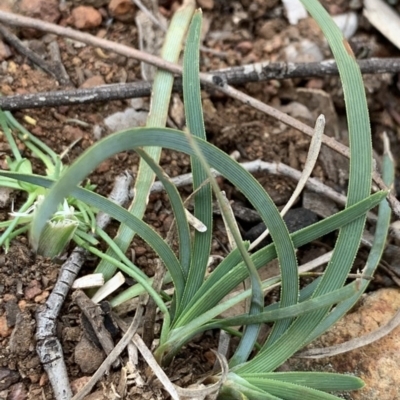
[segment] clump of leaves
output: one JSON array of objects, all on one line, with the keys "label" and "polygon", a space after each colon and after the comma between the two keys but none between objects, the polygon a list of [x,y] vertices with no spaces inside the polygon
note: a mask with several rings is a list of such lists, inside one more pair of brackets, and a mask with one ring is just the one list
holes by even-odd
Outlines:
[{"label": "clump of leaves", "polygon": [[[353,55],[342,35],[322,6],[315,0],[302,0],[304,4],[324,32],[337,62],[343,86],[347,110],[351,157],[347,205],[344,210],[311,226],[291,234],[268,194],[252,176],[226,154],[206,141],[201,106],[198,64],[201,12],[195,13],[190,27],[184,59],[184,100],[188,134],[176,130],[154,127],[131,129],[115,133],[94,145],[78,158],[57,180],[16,172],[3,175],[50,189],[35,215],[31,228],[32,245],[37,249],[44,228],[58,206],[67,195],[89,206],[104,211],[138,235],[151,246],[167,269],[174,287],[173,298],[166,298],[152,288],[151,282],[142,271],[127,261],[117,241],[111,245],[117,259],[114,264],[135,278],[140,283],[112,299],[114,306],[146,289],[163,314],[163,324],[158,347],[154,353],[160,364],[169,364],[184,345],[201,332],[217,328],[239,336],[241,341],[229,362],[229,370],[211,377],[210,381],[220,381],[219,399],[338,399],[328,392],[359,389],[364,385],[359,378],[335,374],[308,372],[292,372],[278,373],[274,371],[296,352],[320,335],[346,313],[363,293],[369,281],[362,277],[347,285],[346,280],[358,250],[368,210],[380,204],[376,238],[363,274],[368,277],[372,275],[381,255],[389,225],[390,210],[385,199],[387,193],[382,191],[371,195],[372,153],[368,112],[361,75]],[[99,164],[113,154],[134,149],[163,184],[172,205],[179,241],[179,249],[177,255],[155,231],[132,213],[88,190],[76,186]],[[273,243],[252,254],[248,254],[249,243],[242,241],[211,175],[210,168],[216,169],[245,195],[260,215],[270,232]],[[184,204],[177,190],[144,146],[151,149],[160,146],[190,155],[193,175],[194,215],[208,229],[191,233]],[[300,290],[295,249],[336,229],[340,230],[332,258],[322,276]],[[212,192],[218,199],[235,243],[232,250],[210,275],[206,274],[212,239]],[[257,270],[276,257],[279,262],[282,275],[261,282]],[[280,303],[264,306],[264,292],[279,282],[282,287]],[[221,313],[248,298],[250,305],[248,313],[228,318],[220,317]],[[264,343],[257,344],[260,325],[273,322],[272,330]],[[393,178],[393,167],[390,157],[385,157],[384,177],[389,184]],[[226,300],[226,296],[248,277],[251,287]],[[243,332],[234,331],[235,326],[245,326]],[[251,356],[257,346],[256,355]]]},{"label": "clump of leaves", "polygon": [[[95,227],[95,210],[73,197],[66,197],[58,210],[48,222],[41,238],[38,249],[40,254],[50,257],[55,257],[62,253],[72,238],[81,236],[90,242],[87,232],[90,228],[94,233]],[[43,164],[47,177],[55,181],[59,179],[65,167],[62,163],[62,156],[58,156],[53,150],[33,135],[16,120],[10,112],[0,110],[0,125],[12,152],[12,157],[7,157],[6,161],[10,172],[33,175],[32,165],[29,159],[22,156],[14,136],[18,138],[31,153]],[[0,229],[5,229],[0,237],[0,246],[4,246],[7,252],[12,238],[28,231],[36,210],[48,191],[40,186],[2,176],[0,180],[0,186],[27,192],[27,198],[18,210],[14,211],[14,204],[10,215],[14,218],[0,223]],[[88,182],[84,187],[89,190],[94,190],[95,186]]]}]

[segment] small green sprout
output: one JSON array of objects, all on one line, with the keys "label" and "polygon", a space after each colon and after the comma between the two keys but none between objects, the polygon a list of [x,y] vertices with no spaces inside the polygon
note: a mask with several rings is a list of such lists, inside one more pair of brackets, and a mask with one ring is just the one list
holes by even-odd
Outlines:
[{"label": "small green sprout", "polygon": [[[37,252],[46,257],[54,258],[62,253],[73,237],[80,224],[78,218],[76,217],[74,207],[70,206],[65,199],[62,208],[54,214],[51,220],[47,222],[46,226],[40,238]],[[30,224],[35,212],[44,199],[44,195],[39,195],[33,205],[28,208],[25,212],[11,212],[10,216],[20,218],[20,223]]]},{"label": "small green sprout", "polygon": [[[63,205],[54,215],[48,223],[39,242],[38,253],[49,257],[54,257],[60,254],[65,248],[76,233],[83,237],[89,226],[91,232],[95,232],[95,216],[96,210],[69,196],[64,201]],[[17,145],[16,138],[23,142],[28,150],[43,163],[47,177],[58,180],[67,167],[62,164],[61,159],[54,151],[24,128],[9,112],[5,112],[0,109],[0,125],[11,150],[12,156],[7,156],[6,161],[10,171],[23,174],[33,175],[33,169],[30,160],[22,157]],[[3,231],[0,235],[0,246],[4,246],[7,252],[12,239],[19,235],[28,231],[36,209],[46,194],[47,190],[39,186],[5,177],[0,177],[0,186],[22,191],[27,193],[27,198],[19,209],[14,212],[14,202],[10,214],[13,218],[6,221],[0,222],[0,227]],[[88,181],[84,189],[94,190],[95,186]]]}]

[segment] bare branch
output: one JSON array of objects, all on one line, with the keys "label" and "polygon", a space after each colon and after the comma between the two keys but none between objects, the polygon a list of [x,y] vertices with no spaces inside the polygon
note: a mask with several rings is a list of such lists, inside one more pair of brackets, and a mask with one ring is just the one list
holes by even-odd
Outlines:
[{"label": "bare branch", "polygon": [[[55,287],[44,305],[38,310],[36,318],[37,322],[36,335],[37,345],[36,350],[45,370],[48,375],[54,394],[55,400],[70,400],[72,396],[72,392],[69,383],[68,376],[63,356],[62,348],[56,334],[56,324],[59,313],[70,288],[86,259],[87,253],[83,248],[76,247],[61,268]],[[116,180],[114,188],[112,192],[112,200],[122,205],[125,203],[128,197],[129,189],[126,185],[126,175],[124,174],[121,178]],[[104,230],[108,222],[104,216],[97,220],[97,224]],[[116,194],[125,191],[125,196],[120,195],[116,197]]]},{"label": "bare branch", "polygon": [[[0,107],[5,110],[13,111],[29,108],[51,107],[65,105],[72,105],[106,101],[119,100],[150,96],[152,83],[143,81],[120,84],[110,84],[92,88],[65,90],[8,96],[0,98]],[[208,72],[209,74],[226,82],[231,85],[240,85],[245,83],[266,81],[274,79],[279,80],[283,79],[321,77],[332,75],[338,75],[338,70],[334,60],[328,60],[318,63],[291,63],[277,62],[273,63],[267,62],[246,65]],[[400,73],[400,58],[372,58],[358,61],[362,74]],[[173,90],[177,92],[182,92],[182,81],[179,77],[175,79]]]},{"label": "bare branch", "polygon": [[50,50],[53,61],[51,62],[47,62],[34,52],[22,43],[20,39],[11,32],[4,26],[0,24],[0,33],[3,37],[3,39],[16,49],[19,53],[26,57],[30,60],[35,64],[55,78],[60,84],[65,85],[70,85],[71,83],[67,74],[61,62],[61,58],[59,56],[59,50],[57,49],[57,45],[50,43]]},{"label": "bare branch", "polygon": [[134,317],[130,325],[126,330],[124,335],[91,378],[81,390],[81,391],[72,398],[72,400],[79,400],[83,399],[87,395],[88,395],[94,386],[105,373],[109,370],[111,366],[120,355],[132,339],[140,325],[142,317],[143,311],[143,306],[140,301]]}]

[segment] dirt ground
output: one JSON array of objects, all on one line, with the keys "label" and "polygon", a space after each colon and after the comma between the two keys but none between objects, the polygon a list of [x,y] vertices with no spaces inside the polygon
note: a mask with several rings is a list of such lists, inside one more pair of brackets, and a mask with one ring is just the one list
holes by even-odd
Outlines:
[{"label": "dirt ground", "polygon": [[[35,350],[35,312],[46,300],[56,281],[59,265],[32,252],[26,237],[22,236],[14,240],[7,254],[0,253],[0,398],[15,399],[52,399],[52,391]],[[315,53],[298,49],[305,39],[310,45],[315,45],[323,58],[330,58],[328,47],[312,19],[301,20],[296,26],[288,24],[281,2],[271,0],[203,1],[205,25],[205,38],[203,45],[220,53],[201,53],[201,67],[203,71],[224,68],[265,60],[314,61]],[[239,152],[241,162],[259,159],[271,162],[282,162],[301,171],[306,158],[309,141],[303,134],[237,101],[216,93],[203,92],[204,115],[208,139],[226,153]],[[327,133],[346,143],[344,107],[340,82],[337,77],[328,77],[248,83],[239,89],[311,125],[320,112],[327,115]],[[30,131],[59,154],[79,139],[68,152],[64,162],[70,163],[97,140],[93,132],[94,125],[103,126],[103,135],[110,133],[104,125],[104,118],[116,112],[125,110],[131,104],[126,100],[77,106],[67,106],[19,111],[14,114]],[[57,38],[63,64],[74,87],[104,83],[134,82],[141,79],[140,64],[136,61],[110,53],[101,58],[98,50],[89,46],[77,47],[62,38]],[[382,148],[380,136],[384,130],[388,133],[394,155],[400,151],[400,117],[396,109],[400,110],[399,76],[394,74],[365,76],[372,123],[374,148],[380,155]],[[6,95],[55,90],[61,88],[57,81],[10,47],[11,55],[0,64],[0,94]],[[191,383],[212,368],[214,359],[209,350],[216,347],[217,333],[207,333],[195,343],[191,343],[176,360],[173,371],[183,385]],[[324,4],[333,15],[355,10],[359,19],[359,27],[350,42],[358,52],[373,57],[397,57],[400,53],[363,19],[360,7],[350,10],[347,1],[325,1]],[[57,330],[62,343],[70,380],[74,381],[85,375],[74,361],[75,348],[81,337],[79,310],[68,300],[62,309]],[[110,192],[116,176],[126,169],[135,174],[138,166],[138,157],[130,152],[115,156],[100,165],[90,177],[100,194],[106,195]],[[135,22],[122,22],[115,19],[106,24],[108,11],[106,2],[97,7],[103,16],[103,23],[87,32],[136,47],[138,37]],[[328,151],[323,161],[319,161],[312,175],[341,192],[345,191],[347,163]],[[152,194],[145,218],[158,232],[165,236],[171,222],[168,201],[165,194]],[[257,177],[280,207],[285,204],[296,183],[287,178],[262,175]],[[163,150],[161,165],[171,177],[189,172],[188,157]],[[149,275],[154,274],[154,262],[151,249],[136,237],[131,247],[136,250],[136,263]],[[301,262],[332,248],[332,237],[310,246],[299,254]],[[227,241],[221,229],[222,222],[216,216],[213,253],[223,255]],[[121,371],[116,369],[96,386],[98,399],[103,389],[113,383],[117,387]],[[128,398],[167,398],[156,385],[149,385],[149,392],[133,393]],[[39,36],[29,42],[30,48],[39,53],[51,36]],[[0,166],[6,168],[5,157],[10,149],[2,135],[0,141]],[[60,23],[66,23],[75,5],[68,1],[63,4]],[[220,182],[231,199],[240,202],[244,200],[228,183]],[[163,14],[169,16],[177,4],[160,0]],[[396,285],[380,270],[380,278],[374,287]],[[8,219],[11,205],[8,201],[0,211],[0,221]],[[97,261],[93,259],[85,264],[82,274],[92,270]],[[10,198],[18,205],[24,197],[14,191]],[[25,123],[25,115],[37,121],[35,126]],[[29,151],[20,144],[23,154],[29,157]],[[18,35],[26,40],[26,33],[17,30]],[[145,98],[143,107],[149,109],[149,99]],[[288,54],[288,48],[295,51],[297,45],[297,55]],[[38,163],[34,161],[35,171],[39,173]],[[188,195],[189,189],[182,189],[182,193]],[[116,224],[108,232],[115,232]]]}]

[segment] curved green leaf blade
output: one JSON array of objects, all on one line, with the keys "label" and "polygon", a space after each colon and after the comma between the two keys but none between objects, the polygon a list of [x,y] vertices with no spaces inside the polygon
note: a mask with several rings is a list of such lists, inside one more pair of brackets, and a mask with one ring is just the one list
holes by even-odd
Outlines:
[{"label": "curved green leaf blade", "polygon": [[[301,0],[302,2],[324,32],[336,60],[343,86],[348,120],[350,151],[351,155],[347,206],[353,205],[358,201],[369,196],[371,187],[372,163],[372,146],[368,112],[364,88],[360,71],[353,54],[341,32],[321,4],[316,0]],[[244,373],[267,372],[274,370],[296,351],[302,347],[311,333],[323,320],[329,309],[323,309],[298,318],[280,338],[273,343],[267,341],[262,349],[255,358],[238,369],[236,373]],[[355,258],[364,228],[365,216],[343,227],[340,231],[332,258],[314,294],[314,298],[325,294],[343,285]]]},{"label": "curved green leaf blade", "polygon": [[[33,245],[37,244],[38,238],[46,222],[53,213],[59,202],[102,161],[115,154],[126,149],[146,146],[159,145],[192,155],[196,155],[187,139],[181,132],[169,129],[155,128],[139,128],[137,129],[123,131],[105,138],[93,146],[76,160],[53,186],[38,211],[32,225],[31,234]],[[294,267],[297,275],[297,264],[293,244],[288,233],[287,228],[281,217],[275,205],[255,178],[227,155],[212,145],[198,138],[192,138],[197,144],[211,167],[218,170],[246,196],[252,195],[249,199],[264,221],[266,225],[270,229],[280,263],[284,269],[282,275],[284,277],[286,268],[291,271]]]},{"label": "curved green leaf blade", "polygon": [[[236,265],[234,264],[240,256],[236,253],[232,252],[211,274],[196,294],[187,308],[187,313],[177,322],[175,326],[181,326],[215,306],[218,302],[239,284],[247,277],[247,272],[246,268],[242,262]],[[380,203],[386,196],[387,192],[378,192],[356,204],[324,220],[291,234],[291,237],[296,248],[315,240],[341,227],[366,213],[366,212]],[[276,258],[275,245],[271,244],[266,247],[258,251],[251,256],[256,268],[260,268],[269,262]]]},{"label": "curved green leaf blade", "polygon": [[[382,254],[385,248],[391,217],[391,210],[386,198],[379,204],[378,219],[376,225],[374,241],[364,268],[362,274],[369,277],[373,275],[380,262]],[[324,320],[312,333],[307,340],[308,344],[318,337],[337,321],[345,315],[356,303],[362,294],[367,288],[371,281],[365,279],[361,281],[360,289],[358,293],[335,307],[327,316]],[[385,151],[382,166],[382,176],[383,180],[388,187],[393,187],[395,171],[394,162],[387,143],[384,145]]]},{"label": "curved green leaf blade", "polygon": [[282,398],[286,400],[297,400],[301,399],[314,400],[339,400],[340,398],[334,395],[298,384],[291,383],[272,379],[256,379],[249,378],[248,382],[254,386],[271,394]]},{"label": "curved green leaf blade", "polygon": [[[172,250],[158,234],[150,227],[140,219],[130,214],[128,211],[106,198],[88,190],[78,187],[74,187],[69,192],[70,195],[93,207],[101,210],[108,214],[113,218],[128,225],[133,230],[145,241],[152,247],[168,268],[171,274],[176,290],[183,293],[184,283],[182,270],[179,262]],[[23,181],[47,188],[54,186],[54,180],[36,175],[28,175],[13,173],[2,171],[0,175],[14,177]],[[145,278],[147,276],[142,273]]]},{"label": "curved green leaf blade", "polygon": [[[187,0],[177,9],[172,18],[164,40],[163,46],[161,50],[161,57],[166,60],[171,62],[178,63],[186,32],[195,9],[195,0]],[[167,120],[170,100],[174,78],[174,75],[168,71],[159,69],[155,75],[152,87],[151,105],[149,114],[146,122],[146,126],[153,127],[164,127]],[[154,173],[145,162],[140,162],[135,184],[135,196],[128,210],[138,218],[143,218],[147,204],[150,188],[154,180]],[[114,239],[118,246],[125,253],[136,233],[122,223]],[[112,277],[115,272],[115,267],[111,264],[105,261],[101,261],[97,267],[95,272],[101,272],[106,280]],[[158,164],[161,152],[161,145],[158,143],[144,149]],[[190,248],[182,248],[180,252],[187,252],[183,257],[184,262],[190,254]],[[107,254],[112,257],[116,256],[111,249],[107,249]]]},{"label": "curved green leaf blade", "polygon": [[[203,184],[207,179],[207,175],[200,161],[195,157],[191,157],[191,163],[193,180],[194,202],[194,216],[204,223],[207,227],[207,232],[201,232],[195,231],[194,236],[191,262],[188,273],[187,283],[180,307],[177,311],[176,316],[178,317],[184,308],[204,281],[206,270],[211,249],[212,231],[212,193],[210,184]],[[183,73],[182,77],[184,104],[186,121],[190,134],[196,137],[206,140],[206,137],[202,112],[202,107],[200,91],[199,68],[200,29],[201,31],[202,14],[198,9],[194,14],[189,29],[183,60]]]}]

